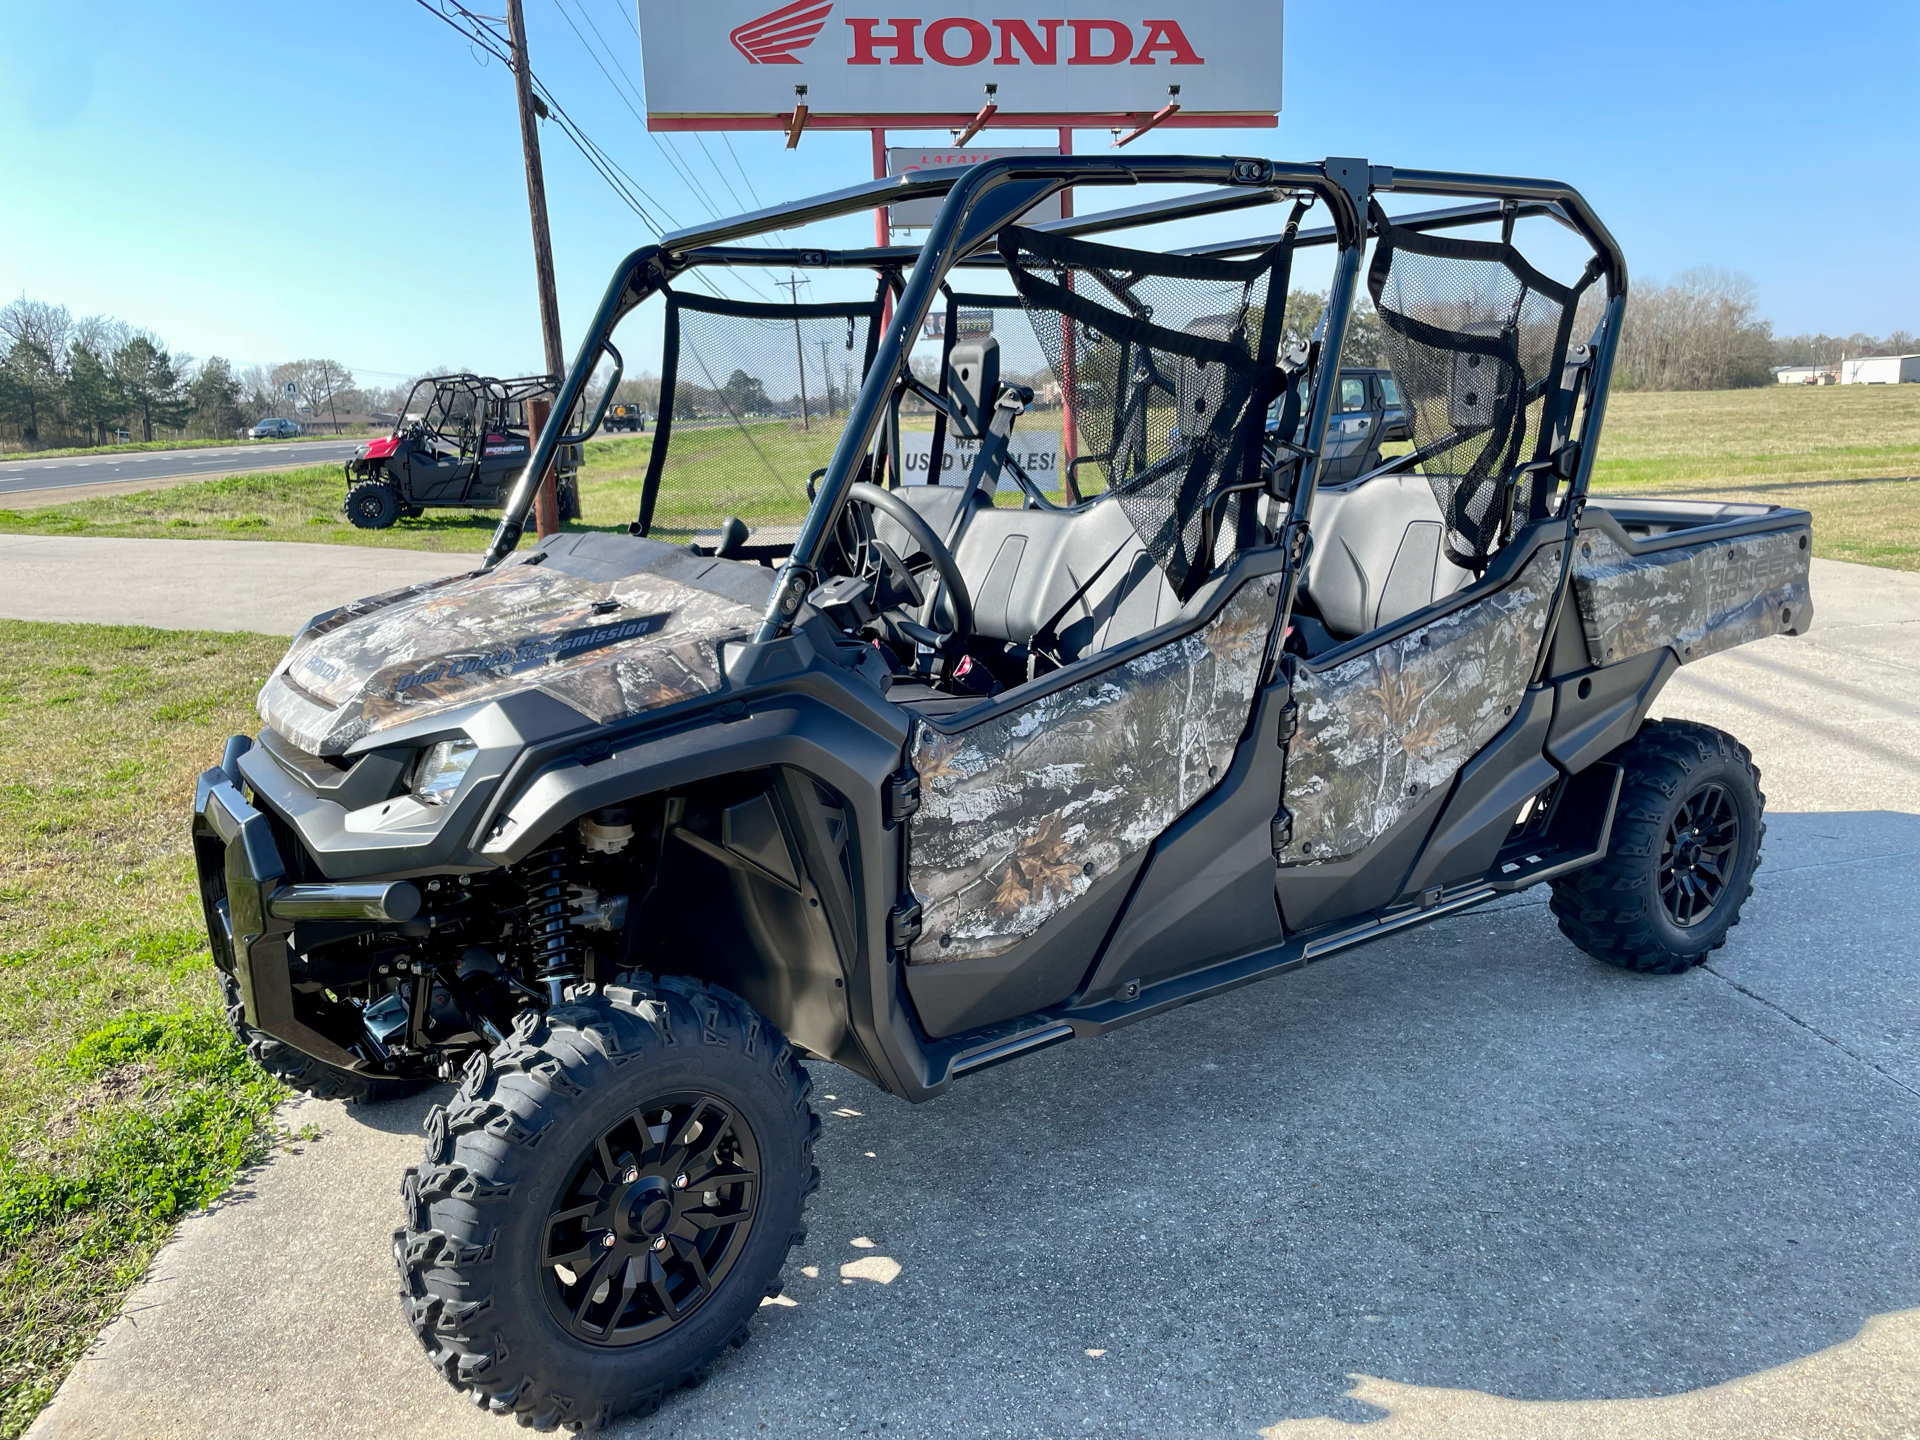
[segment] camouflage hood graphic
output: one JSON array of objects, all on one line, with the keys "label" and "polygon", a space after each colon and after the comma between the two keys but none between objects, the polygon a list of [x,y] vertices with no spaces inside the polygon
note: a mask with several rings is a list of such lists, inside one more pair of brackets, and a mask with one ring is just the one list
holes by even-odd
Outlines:
[{"label": "camouflage hood graphic", "polygon": [[748,634],[760,612],[741,600],[686,582],[717,564],[681,552],[651,572],[606,579],[583,578],[562,565],[514,564],[401,589],[344,606],[315,620],[297,638],[259,695],[261,720],[296,745],[315,754],[337,755],[376,732],[525,688],[540,688],[601,724],[722,688],[720,645]]}]

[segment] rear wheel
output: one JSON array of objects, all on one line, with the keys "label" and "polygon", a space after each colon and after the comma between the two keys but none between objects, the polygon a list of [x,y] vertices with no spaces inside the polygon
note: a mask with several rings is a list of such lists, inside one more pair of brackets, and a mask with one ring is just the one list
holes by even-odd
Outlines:
[{"label": "rear wheel", "polygon": [[636,977],[547,1012],[525,1011],[507,1041],[471,1061],[454,1102],[429,1114],[425,1160],[403,1180],[404,1226],[394,1237],[404,1311],[437,1370],[478,1403],[538,1428],[596,1426],[628,1411],[653,1409],[672,1390],[698,1381],[726,1346],[743,1344],[762,1298],[778,1292],[778,1274],[791,1247],[804,1238],[801,1208],[818,1181],[811,1154],[820,1123],[810,1107],[810,1080],[779,1033],[741,999],[695,982]]},{"label": "rear wheel", "polygon": [[1748,750],[1727,733],[1693,722],[1663,721],[1646,724],[1633,740],[1609,757],[1624,767],[1622,786],[1607,856],[1591,867],[1552,882],[1552,907],[1563,933],[1589,955],[1625,969],[1673,975],[1699,964],[1724,943],[1752,889],[1752,876],[1759,862],[1765,798]]},{"label": "rear wheel", "polygon": [[363,529],[382,529],[391,527],[399,517],[402,509],[401,497],[396,489],[383,481],[367,481],[353,487],[347,494],[344,509],[352,525]]}]

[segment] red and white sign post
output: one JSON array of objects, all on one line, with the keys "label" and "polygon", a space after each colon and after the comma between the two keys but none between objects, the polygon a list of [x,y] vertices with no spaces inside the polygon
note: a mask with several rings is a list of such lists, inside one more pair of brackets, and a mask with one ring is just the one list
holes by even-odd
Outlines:
[{"label": "red and white sign post", "polygon": [[[638,0],[650,130],[779,130],[793,149],[808,129],[865,129],[871,133],[874,179],[888,175],[887,129],[951,129],[957,153],[986,128],[1056,130],[1060,154],[1072,153],[1074,129],[1110,129],[1121,146],[1156,128],[1274,127],[1281,104],[1282,0],[1187,0],[1177,8],[1155,0],[900,0],[799,0],[769,8],[766,0]],[[1063,359],[1063,481],[1073,457],[1072,350]],[[894,226],[885,207],[876,211],[875,243],[888,246]],[[1071,192],[1061,196],[1062,214],[1071,214]]]}]

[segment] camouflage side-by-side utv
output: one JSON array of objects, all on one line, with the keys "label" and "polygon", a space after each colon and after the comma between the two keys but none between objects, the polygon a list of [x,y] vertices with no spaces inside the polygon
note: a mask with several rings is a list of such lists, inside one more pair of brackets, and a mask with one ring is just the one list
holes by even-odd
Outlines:
[{"label": "camouflage side-by-side utv", "polygon": [[[237,1026],[263,1064],[315,1093],[361,1099],[457,1076],[458,1093],[431,1113],[395,1240],[406,1315],[435,1368],[481,1403],[539,1426],[588,1425],[655,1402],[741,1340],[803,1230],[817,1128],[804,1061],[832,1061],[913,1102],[989,1065],[1111,1030],[1544,881],[1565,934],[1599,960],[1645,972],[1682,973],[1721,945],[1749,895],[1763,830],[1757,771],[1735,738],[1699,724],[1643,718],[1677,667],[1733,645],[1809,626],[1809,516],[1775,506],[1603,500],[1587,493],[1626,296],[1624,257],[1577,191],[1562,184],[1329,161],[1106,156],[1014,158],[902,177],[668,236],[621,263],[554,410],[571,416],[597,364],[620,366],[614,327],[644,302],[663,307],[662,398],[639,514],[629,533],[573,533],[519,549],[534,483],[565,436],[546,426],[479,569],[336,609],[301,632],[261,693],[258,738],[235,737],[199,784],[193,828],[207,919]],[[1347,320],[1364,283],[1381,318],[1412,448],[1340,484],[1319,484]],[[921,248],[770,250],[754,237],[913,198],[945,199]],[[1130,228],[1273,206],[1276,234],[1179,250],[1126,246]],[[693,281],[773,265],[811,270],[818,301],[784,306],[721,298]],[[1061,188],[1199,186],[1178,198],[1039,224],[1022,218]],[[833,420],[794,418],[813,358],[852,370]],[[1281,296],[1326,277],[1331,295],[1314,335],[1286,334]]]},{"label": "camouflage side-by-side utv", "polygon": [[[355,528],[384,530],[403,518],[419,518],[427,508],[496,508],[507,502],[529,453],[529,402],[552,395],[554,381],[546,375],[499,379],[463,373],[426,377],[415,384],[391,434],[363,444],[344,465],[348,488],[342,509]],[[556,483],[559,514],[563,522],[577,517],[578,437],[568,437],[576,443],[557,446]]]}]

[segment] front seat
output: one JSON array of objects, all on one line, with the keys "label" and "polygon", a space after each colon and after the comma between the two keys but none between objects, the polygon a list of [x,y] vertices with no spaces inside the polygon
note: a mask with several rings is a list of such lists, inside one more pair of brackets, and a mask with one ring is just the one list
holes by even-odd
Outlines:
[{"label": "front seat", "polygon": [[1445,522],[1431,487],[1424,476],[1406,472],[1379,475],[1347,488],[1315,491],[1311,521],[1314,544],[1305,585],[1328,630],[1341,639],[1350,639],[1397,620],[1463,588],[1474,580],[1471,572],[1450,562],[1442,550]]}]

